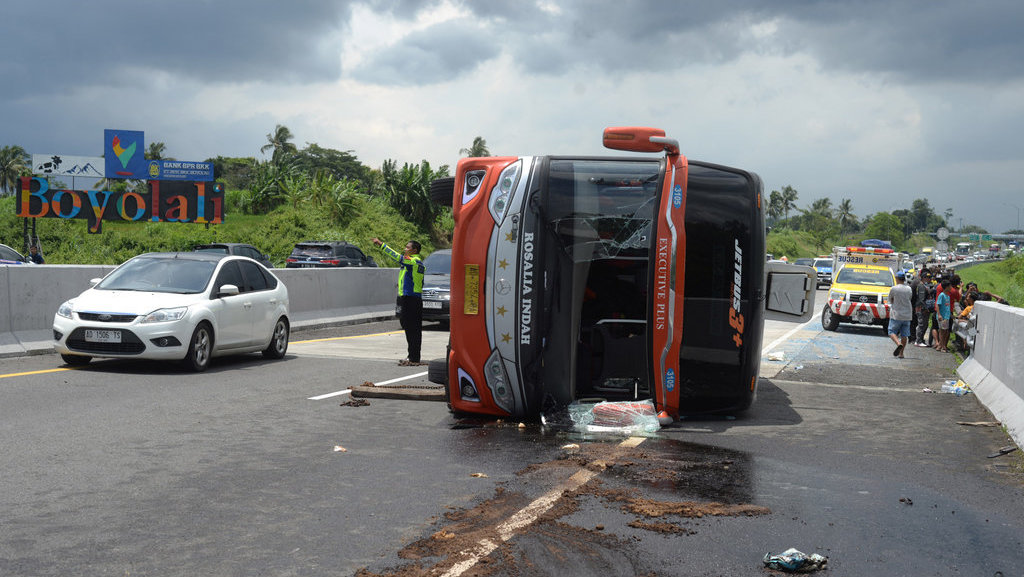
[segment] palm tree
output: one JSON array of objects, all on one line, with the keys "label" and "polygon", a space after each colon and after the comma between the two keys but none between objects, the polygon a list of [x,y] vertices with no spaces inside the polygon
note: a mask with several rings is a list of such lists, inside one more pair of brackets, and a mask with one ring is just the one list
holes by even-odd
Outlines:
[{"label": "palm tree", "polygon": [[485,157],[490,156],[490,152],[487,146],[485,139],[480,136],[476,136],[470,148],[463,148],[459,150],[460,155],[465,155],[469,157]]},{"label": "palm tree", "polygon": [[261,152],[265,153],[269,150],[273,150],[271,160],[274,164],[279,164],[282,159],[286,156],[297,152],[297,148],[293,143],[289,142],[294,137],[287,127],[279,124],[275,128],[274,132],[267,134],[268,143],[260,148]]},{"label": "palm tree", "polygon": [[840,233],[845,240],[845,233],[848,228],[848,224],[855,222],[857,217],[852,212],[852,203],[851,199],[842,199],[840,204],[836,210],[836,217],[840,224]]},{"label": "palm tree", "polygon": [[787,222],[789,218],[789,211],[794,208],[797,208],[795,202],[798,196],[796,189],[789,185],[787,185],[781,190],[782,198],[782,206]]},{"label": "palm tree", "polygon": [[18,179],[31,173],[30,163],[31,165],[30,157],[23,147],[15,145],[11,145],[0,148],[0,192],[7,194],[12,194],[17,190],[19,183]]},{"label": "palm tree", "polygon": [[783,201],[782,194],[778,191],[773,190],[770,195],[770,199],[768,203],[767,210],[769,217],[771,217],[773,224],[783,215]]},{"label": "palm tree", "polygon": [[165,143],[161,142],[151,142],[147,148],[144,157],[148,160],[174,160],[173,158],[165,157],[166,147]]}]

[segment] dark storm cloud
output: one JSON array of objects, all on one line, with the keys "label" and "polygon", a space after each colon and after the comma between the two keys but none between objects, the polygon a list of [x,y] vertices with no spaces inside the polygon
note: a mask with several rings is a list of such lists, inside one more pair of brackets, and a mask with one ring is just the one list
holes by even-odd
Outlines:
[{"label": "dark storm cloud", "polygon": [[32,86],[41,82],[70,89],[88,84],[103,84],[129,73],[136,83],[147,83],[147,74],[165,72],[207,82],[287,81],[303,83],[336,79],[340,73],[340,47],[325,38],[338,38],[336,32],[346,26],[348,3],[311,0],[225,2],[193,0],[170,2],[131,2],[112,0],[89,2],[44,0],[40,2],[6,2],[0,22],[0,36],[8,47],[8,56],[0,65],[0,77],[5,78],[7,98],[32,92]]},{"label": "dark storm cloud", "polygon": [[[669,69],[728,62],[746,53],[810,54],[826,69],[858,73],[882,73],[896,80],[919,83],[971,81],[1001,83],[1024,74],[1024,46],[1018,33],[1024,23],[1024,4],[1016,0],[995,0],[972,4],[948,0],[866,0],[861,2],[796,0],[728,0],[716,2],[665,2],[661,0],[554,0],[531,3],[460,2],[472,15],[465,25],[487,33],[478,37],[491,48],[475,45],[481,61],[489,54],[509,53],[521,67],[533,73],[556,75],[573,68],[590,67],[612,73],[631,70]],[[447,75],[408,75],[404,81],[435,82],[437,78],[466,70],[464,55],[439,46],[432,59],[433,71],[447,70]],[[438,3],[407,0],[383,0],[373,3],[374,8],[408,19],[435,8]],[[422,56],[432,51],[429,31],[391,47],[387,59],[406,51]],[[749,35],[750,25],[769,24],[777,26],[777,34],[759,39]],[[545,5],[555,6],[555,10],[541,9]]]},{"label": "dark storm cloud", "polygon": [[411,85],[432,84],[456,78],[472,70],[480,63],[497,56],[498,50],[487,34],[471,23],[459,20],[441,23],[426,30],[410,33],[400,43],[372,54],[369,59],[356,70],[351,71],[352,76],[364,82],[391,85]]}]

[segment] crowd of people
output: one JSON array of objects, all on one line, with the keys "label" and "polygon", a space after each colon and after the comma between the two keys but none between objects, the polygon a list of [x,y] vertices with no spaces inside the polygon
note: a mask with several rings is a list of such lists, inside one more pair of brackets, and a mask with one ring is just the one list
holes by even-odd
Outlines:
[{"label": "crowd of people", "polygon": [[[976,283],[971,282],[963,284],[961,278],[953,271],[940,267],[923,267],[907,286],[902,270],[898,275],[897,284],[890,292],[891,309],[889,336],[897,345],[894,356],[903,357],[904,348],[910,344],[919,347],[930,347],[937,351],[949,353],[953,347],[963,351],[968,347],[956,330],[957,323],[971,323],[975,321],[974,304],[978,301],[991,301],[1006,304],[1005,299],[988,291],[980,291]],[[907,290],[913,314],[908,314],[906,308]],[[909,327],[902,326],[905,321]]]}]

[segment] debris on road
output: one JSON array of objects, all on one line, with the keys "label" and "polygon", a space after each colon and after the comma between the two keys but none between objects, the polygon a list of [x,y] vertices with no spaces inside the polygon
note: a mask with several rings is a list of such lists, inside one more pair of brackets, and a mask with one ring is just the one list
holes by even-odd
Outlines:
[{"label": "debris on road", "polygon": [[953,381],[952,380],[944,383],[941,388],[941,392],[954,394],[957,396],[962,396],[972,392],[969,386],[963,380]]},{"label": "debris on road", "polygon": [[334,452],[347,452],[347,449],[339,445],[335,445],[333,449]]},{"label": "debris on road", "polygon": [[763,562],[766,567],[777,570],[789,572],[810,572],[825,569],[828,561],[827,557],[817,554],[806,555],[793,547],[779,554],[775,555],[768,553],[764,556]]},{"label": "debris on road", "polygon": [[476,472],[478,473],[473,473],[469,476],[476,478],[488,478],[488,474],[482,473]]},{"label": "debris on road", "polygon": [[774,351],[767,353],[768,360],[773,361],[785,361],[785,355],[783,351]]},{"label": "debris on road", "polygon": [[900,502],[905,504],[909,506],[913,506],[913,502],[910,498],[906,497],[901,497],[899,500]]},{"label": "debris on road", "polygon": [[566,428],[585,433],[607,433],[631,435],[641,435],[654,433],[662,428],[652,400],[611,402],[603,401],[596,402],[584,400],[575,400],[565,408],[542,415],[542,423],[546,426],[554,428]]},{"label": "debris on road", "polygon": [[982,421],[970,422],[960,421],[956,423],[959,425],[971,426],[988,427],[997,427],[1001,424],[997,421]]},{"label": "debris on road", "polygon": [[996,452],[992,454],[988,455],[988,458],[995,458],[1016,451],[1019,447],[1013,445],[1003,447]]},{"label": "debris on road", "polygon": [[364,406],[368,406],[371,404],[364,399],[353,399],[346,402],[340,403],[339,407],[340,406],[360,407]]}]

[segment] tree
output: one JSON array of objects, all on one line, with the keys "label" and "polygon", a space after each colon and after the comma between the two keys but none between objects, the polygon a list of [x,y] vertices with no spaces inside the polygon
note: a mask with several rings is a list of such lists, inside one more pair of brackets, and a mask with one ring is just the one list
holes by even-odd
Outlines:
[{"label": "tree", "polygon": [[13,145],[0,148],[0,192],[7,194],[13,194],[17,189],[19,185],[19,177],[31,174],[30,157],[26,151],[21,146]]},{"label": "tree", "polygon": [[430,185],[433,180],[448,176],[448,166],[444,165],[436,172],[431,169],[429,163],[424,160],[420,165],[411,165],[407,163],[399,170],[395,160],[386,160],[381,169],[381,177],[384,193],[390,204],[408,221],[424,229],[431,230],[436,219],[444,210],[443,206],[432,201],[430,197]]},{"label": "tree", "polygon": [[265,154],[268,150],[272,151],[271,162],[275,164],[279,164],[288,156],[297,152],[297,148],[294,144],[290,142],[294,137],[290,130],[286,126],[278,124],[273,132],[266,135],[268,143],[260,148],[261,152]]},{"label": "tree", "polygon": [[144,158],[148,160],[174,160],[173,158],[165,157],[166,147],[165,143],[161,142],[151,142],[147,148]]},{"label": "tree", "polygon": [[875,238],[890,241],[894,246],[903,243],[905,239],[904,232],[904,224],[899,217],[888,213],[880,212],[872,216],[866,226],[865,233],[869,238]]},{"label": "tree", "polygon": [[787,184],[781,191],[782,197],[782,207],[787,221],[789,218],[789,212],[796,207],[796,202],[798,195],[797,190]]},{"label": "tree", "polygon": [[778,191],[772,191],[770,194],[770,198],[767,209],[768,216],[772,219],[773,223],[781,217],[783,213],[783,199],[782,194]]},{"label": "tree", "polygon": [[371,180],[371,169],[359,161],[352,151],[342,151],[321,147],[316,144],[310,143],[307,147],[295,153],[293,159],[293,163],[296,168],[310,175],[319,174],[328,174],[339,180],[347,179],[361,183],[364,188],[369,188]]},{"label": "tree", "polygon": [[839,222],[839,230],[842,240],[841,244],[845,244],[845,233],[851,229],[850,225],[854,224],[855,226],[857,217],[852,213],[852,203],[851,199],[842,199],[840,204],[836,210],[836,218]]},{"label": "tree", "polygon": [[468,156],[469,157],[485,157],[490,156],[490,152],[487,146],[485,139],[480,136],[474,138],[471,148],[466,148],[460,149],[459,154]]}]

